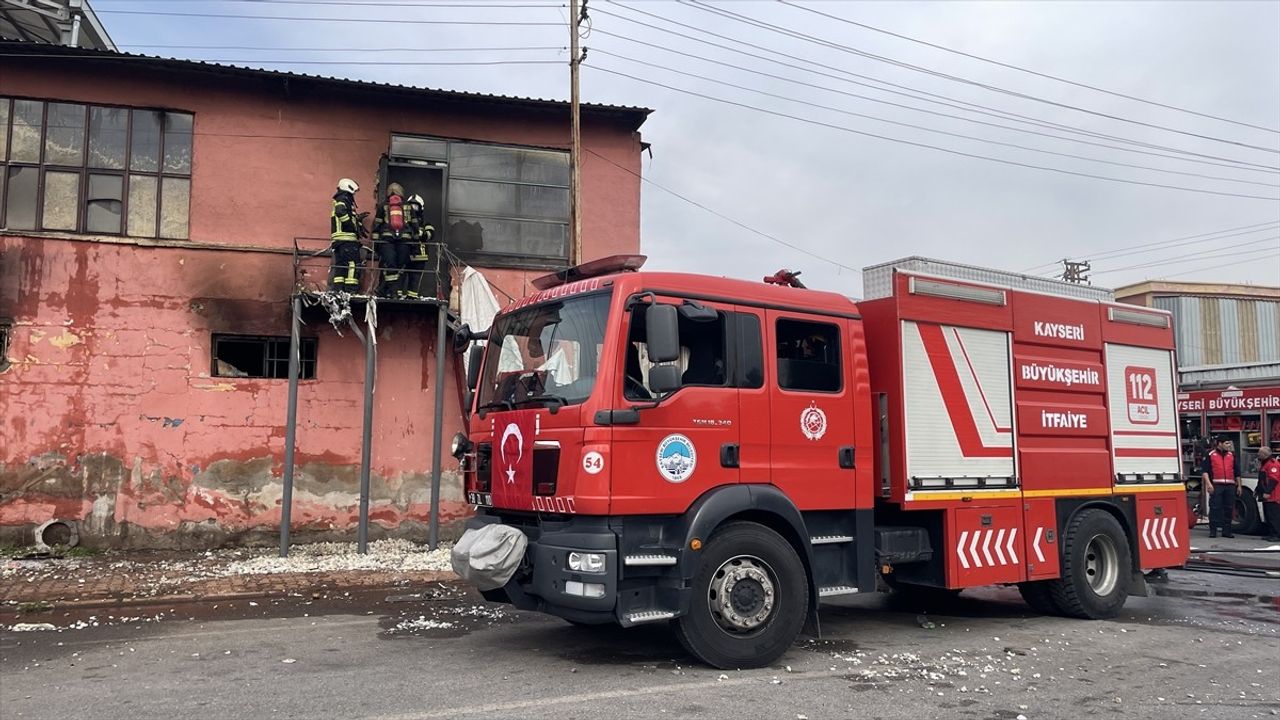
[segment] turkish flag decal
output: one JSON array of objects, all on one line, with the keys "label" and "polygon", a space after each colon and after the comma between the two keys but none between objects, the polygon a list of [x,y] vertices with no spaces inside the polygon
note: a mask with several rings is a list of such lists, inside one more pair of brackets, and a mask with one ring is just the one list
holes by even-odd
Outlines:
[{"label": "turkish flag decal", "polygon": [[519,410],[510,412],[494,413],[495,445],[493,453],[491,486],[494,506],[511,509],[532,509],[533,479],[533,456],[536,431],[536,410]]}]

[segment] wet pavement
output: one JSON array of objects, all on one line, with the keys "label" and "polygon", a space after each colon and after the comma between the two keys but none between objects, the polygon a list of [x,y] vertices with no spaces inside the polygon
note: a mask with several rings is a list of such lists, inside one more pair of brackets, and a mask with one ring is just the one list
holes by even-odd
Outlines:
[{"label": "wet pavement", "polygon": [[803,639],[772,668],[723,672],[698,665],[685,655],[666,627],[578,628],[552,618],[490,604],[455,584],[435,583],[403,590],[300,594],[269,600],[181,604],[129,609],[127,614],[85,610],[27,614],[22,621],[50,623],[60,630],[0,633],[0,713],[5,719],[82,717],[145,718],[343,717],[389,720],[491,716],[531,718],[668,717],[817,718],[1050,718],[1092,715],[1147,718],[1263,718],[1280,713],[1275,663],[1280,654],[1280,580],[1176,571],[1150,598],[1131,598],[1122,616],[1113,621],[1087,622],[1034,615],[1010,587],[968,591],[945,608],[922,614],[889,596],[856,597],[823,609],[823,639]]}]

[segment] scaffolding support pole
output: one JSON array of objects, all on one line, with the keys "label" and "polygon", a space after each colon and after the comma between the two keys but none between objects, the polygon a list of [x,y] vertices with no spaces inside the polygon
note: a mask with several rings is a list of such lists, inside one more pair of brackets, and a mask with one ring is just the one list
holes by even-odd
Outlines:
[{"label": "scaffolding support pole", "polygon": [[432,450],[432,472],[429,529],[429,547],[433,550],[437,548],[439,537],[439,502],[442,468],[442,447],[446,359],[445,344],[446,340],[447,308],[442,300],[438,303],[437,318],[436,361]]},{"label": "scaffolding support pole", "polygon": [[358,554],[367,554],[370,493],[371,443],[373,413],[374,386],[376,367],[376,347],[375,332],[371,323],[362,337],[366,351],[366,358],[364,380],[364,405],[362,433],[358,538]]},{"label": "scaffolding support pole", "polygon": [[300,372],[300,328],[301,298],[299,294],[294,294],[291,301],[291,339],[288,370],[289,375],[282,496],[281,505],[280,538],[279,555],[287,558],[289,551],[296,440],[298,383]]}]

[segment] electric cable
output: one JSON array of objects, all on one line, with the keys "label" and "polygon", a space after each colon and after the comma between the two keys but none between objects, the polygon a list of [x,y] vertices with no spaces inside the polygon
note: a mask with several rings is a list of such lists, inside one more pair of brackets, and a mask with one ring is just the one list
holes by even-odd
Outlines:
[{"label": "electric cable", "polygon": [[[1264,223],[1232,228],[1172,239],[1127,246],[1121,246],[1117,249],[1096,254],[1070,256],[1067,260],[1076,259],[1087,260],[1091,262],[1150,251],[1142,248],[1156,248],[1160,249],[1176,247],[1197,242],[1210,242],[1258,232],[1275,230],[1280,221],[1272,221]],[[1039,272],[1043,268],[1056,265],[1060,262],[1056,260],[1025,269],[1020,272]],[[1221,233],[1232,233],[1218,237],[1209,237]]]}]

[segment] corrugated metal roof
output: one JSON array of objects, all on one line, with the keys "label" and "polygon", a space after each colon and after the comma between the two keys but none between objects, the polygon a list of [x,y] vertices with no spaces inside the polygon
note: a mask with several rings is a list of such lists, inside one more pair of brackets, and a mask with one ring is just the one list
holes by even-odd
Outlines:
[{"label": "corrugated metal roof", "polygon": [[1280,301],[1222,296],[1158,296],[1153,299],[1154,307],[1170,311],[1173,315],[1178,360],[1181,368],[1231,366],[1243,363],[1280,363]]},{"label": "corrugated metal roof", "polygon": [[1280,363],[1253,363],[1240,365],[1203,368],[1185,367],[1179,369],[1179,388],[1190,389],[1201,386],[1231,385],[1244,386],[1270,384],[1280,381]]},{"label": "corrugated metal roof", "polygon": [[58,44],[70,42],[76,20],[80,20],[76,40],[81,47],[105,48],[114,50],[115,46],[87,0],[42,0],[38,4],[24,0],[0,0],[0,37],[18,37],[35,43]]},{"label": "corrugated metal roof", "polygon": [[[172,58],[123,52],[39,44],[0,36],[0,56],[51,57],[91,57],[103,62],[114,63],[126,62],[143,65],[148,68],[213,74],[225,77],[261,79],[276,78],[297,82],[341,86],[347,89],[414,95],[461,103],[497,104],[539,111],[566,112],[570,106],[566,101],[439,89],[350,79],[346,78],[247,67],[197,60]],[[582,103],[580,107],[585,118],[625,120],[638,129],[653,110],[645,107]]]}]

